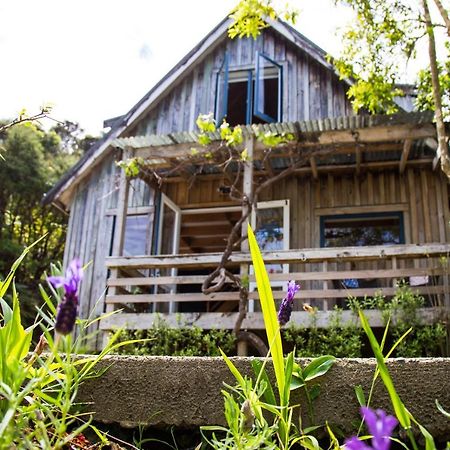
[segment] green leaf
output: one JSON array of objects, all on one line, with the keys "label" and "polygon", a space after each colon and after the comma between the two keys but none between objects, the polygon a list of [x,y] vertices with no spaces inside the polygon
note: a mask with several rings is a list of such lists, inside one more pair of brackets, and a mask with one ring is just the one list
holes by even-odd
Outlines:
[{"label": "green leaf", "polygon": [[369,340],[373,352],[376,358],[379,371],[380,371],[380,375],[389,395],[396,415],[402,427],[408,430],[411,426],[410,418],[407,410],[396,391],[379,345],[365,316],[362,310],[358,310],[361,324]]},{"label": "green leaf", "polygon": [[265,402],[271,405],[277,405],[276,400],[272,386],[270,380],[264,367],[262,362],[258,359],[251,360],[252,367],[257,379],[263,380],[266,384],[266,389],[264,390],[263,397]]},{"label": "green leaf", "polygon": [[320,385],[316,384],[309,389],[309,390],[311,401],[314,401],[320,394]]},{"label": "green leaf", "polygon": [[253,263],[258,291],[267,335],[270,350],[273,358],[274,370],[280,397],[281,406],[286,406],[284,394],[285,390],[285,375],[281,337],[277,314],[268,275],[261,254],[259,247],[252,229],[248,224],[248,235],[249,245]]},{"label": "green leaf", "polygon": [[286,359],[285,374],[285,385],[284,398],[287,404],[289,403],[290,393],[290,386],[292,378],[293,373],[294,359],[294,352],[290,352],[287,357]]},{"label": "green leaf", "polygon": [[335,358],[330,355],[325,355],[314,359],[304,368],[303,373],[303,377],[306,382],[326,374],[331,367],[335,363]]},{"label": "green leaf", "polygon": [[364,392],[361,385],[358,385],[354,388],[357,399],[360,406],[366,406],[366,400]]},{"label": "green leaf", "polygon": [[305,382],[294,374],[293,375],[292,379],[291,377],[290,390],[294,390],[305,386]]},{"label": "green leaf", "polygon": [[436,398],[435,403],[436,405],[438,410],[445,416],[450,419],[450,413],[445,410]]},{"label": "green leaf", "polygon": [[244,378],[236,367],[223,351],[219,348],[219,350],[223,358],[231,372],[234,376],[242,388],[245,389],[246,384]]}]

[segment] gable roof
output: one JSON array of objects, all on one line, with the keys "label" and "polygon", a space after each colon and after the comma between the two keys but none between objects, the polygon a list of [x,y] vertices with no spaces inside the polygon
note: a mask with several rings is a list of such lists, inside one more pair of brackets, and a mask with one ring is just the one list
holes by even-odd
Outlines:
[{"label": "gable roof", "polygon": [[[72,168],[67,171],[63,176],[45,196],[43,200],[44,205],[53,203],[60,208],[67,209],[68,198],[65,202],[60,199],[62,194],[73,188],[90,173],[94,166],[106,156],[111,148],[111,143],[117,138],[129,127],[136,123],[138,119],[160,100],[165,94],[179,79],[187,74],[194,64],[198,63],[227,37],[227,30],[233,19],[226,17],[187,54],[124,115],[113,120],[110,131],[100,140],[93,145]],[[327,61],[327,53],[295,29],[283,21],[267,19],[268,25],[287,40],[306,53],[315,61],[329,70],[335,72],[333,65]],[[349,85],[350,80],[343,80]]]}]

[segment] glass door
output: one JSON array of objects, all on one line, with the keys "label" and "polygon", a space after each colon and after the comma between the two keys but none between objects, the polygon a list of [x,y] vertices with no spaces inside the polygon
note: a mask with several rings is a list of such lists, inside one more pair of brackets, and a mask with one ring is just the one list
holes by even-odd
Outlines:
[{"label": "glass door", "polygon": [[[275,200],[277,201],[258,202],[256,209],[252,210],[251,222],[258,244],[262,252],[275,252],[278,250],[288,250],[290,247],[290,237],[289,233],[290,225],[289,200]],[[278,264],[274,263],[265,265],[270,279],[270,274],[289,273],[289,264]],[[272,288],[276,286],[281,287],[285,290],[287,287],[287,281],[271,281]],[[249,299],[249,312],[254,312],[254,301]],[[255,290],[256,285],[253,281],[250,285],[250,291]],[[252,267],[251,273],[254,273]]]},{"label": "glass door", "polygon": [[[181,211],[179,207],[164,194],[162,192],[161,196],[159,218],[157,253],[159,255],[174,255],[178,253],[179,248],[181,217]],[[157,293],[167,293],[174,294],[176,291],[176,284],[157,285]],[[160,276],[176,277],[177,273],[177,268],[165,269],[160,272]],[[176,311],[176,302],[170,301],[168,311],[164,311],[164,308],[157,307],[158,312],[167,312],[172,313]]]}]

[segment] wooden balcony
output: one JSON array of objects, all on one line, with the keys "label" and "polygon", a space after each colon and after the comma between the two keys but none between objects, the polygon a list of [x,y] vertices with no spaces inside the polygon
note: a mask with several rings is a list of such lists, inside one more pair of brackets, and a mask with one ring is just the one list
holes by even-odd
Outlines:
[{"label": "wooden balcony", "polygon": [[[393,296],[400,281],[410,284],[413,292],[424,295],[427,307],[420,311],[424,322],[433,322],[448,315],[450,309],[449,262],[450,244],[434,244],[302,249],[262,253],[266,264],[289,264],[289,273],[272,273],[270,278],[274,285],[274,298],[280,300],[284,295],[283,282],[294,279],[302,286],[296,297],[296,306],[291,321],[304,326],[310,323],[309,313],[302,311],[302,301],[317,306],[316,326],[326,327],[330,312],[336,304],[343,306],[346,298],[372,296],[379,293],[387,297]],[[107,310],[123,310],[102,320],[101,328],[105,330],[117,327],[143,329],[151,327],[158,316],[162,316],[167,324],[174,327],[195,324],[203,328],[220,328],[233,329],[236,320],[239,292],[229,284],[225,284],[223,291],[207,295],[201,293],[201,286],[206,277],[219,263],[222,253],[123,257],[111,257],[107,259],[107,266],[115,276],[108,279]],[[242,327],[248,329],[263,329],[263,322],[258,303],[258,294],[254,286],[254,276],[250,275],[249,311]],[[242,268],[251,264],[249,253],[237,252],[232,254],[228,269],[238,274]],[[369,316],[372,326],[383,326],[381,315],[376,311],[370,311]],[[355,315],[344,309],[342,316],[343,323],[356,321]],[[358,280],[358,288],[345,288],[344,280]]]}]

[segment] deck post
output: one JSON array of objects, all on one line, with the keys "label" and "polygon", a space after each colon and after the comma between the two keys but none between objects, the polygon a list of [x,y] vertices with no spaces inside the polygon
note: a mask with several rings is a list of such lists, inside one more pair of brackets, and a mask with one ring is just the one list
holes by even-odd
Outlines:
[{"label": "deck post", "polygon": [[[129,187],[129,181],[125,173],[125,169],[122,168],[120,172],[117,205],[117,212],[115,220],[114,234],[113,241],[112,256],[122,256],[123,250],[128,205]],[[118,278],[119,274],[119,269],[113,267],[110,272],[110,278]],[[105,313],[109,313],[115,310],[115,304],[106,304]],[[118,287],[113,286],[108,288],[108,295],[116,295]],[[124,160],[130,158],[132,154],[127,150],[122,151],[122,159]],[[103,333],[103,348],[106,346],[108,337],[108,332]]]},{"label": "deck post", "polygon": [[[244,199],[252,199],[253,189],[253,165],[254,143],[253,135],[247,137],[244,144],[247,151],[248,158],[244,161],[243,180],[243,191]],[[238,342],[237,352],[238,356],[247,356],[248,350],[247,342],[243,341]],[[250,271],[249,270],[249,264],[240,264],[240,279],[248,279]],[[241,236],[247,236],[247,226],[250,221],[248,216],[242,225]],[[249,247],[248,240],[241,241],[241,252],[249,252]],[[250,211],[247,202],[244,202],[242,208],[242,215],[245,216]],[[254,311],[254,300],[248,300],[247,307],[246,305],[247,311]]]}]

